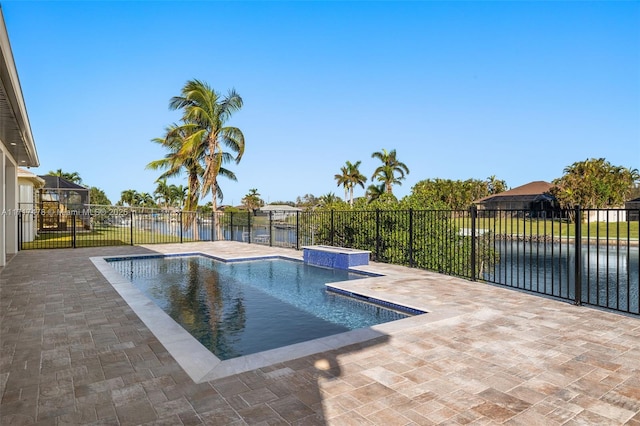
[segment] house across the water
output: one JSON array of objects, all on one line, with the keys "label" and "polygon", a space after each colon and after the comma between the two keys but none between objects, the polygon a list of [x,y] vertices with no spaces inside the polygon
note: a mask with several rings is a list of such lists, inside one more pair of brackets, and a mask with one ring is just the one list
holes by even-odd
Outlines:
[{"label": "house across the water", "polygon": [[535,181],[497,194],[493,194],[475,201],[474,202],[479,211],[486,210],[502,210],[525,211],[532,211],[539,217],[548,217],[558,210],[558,204],[556,199],[550,192],[553,184],[543,181]]}]

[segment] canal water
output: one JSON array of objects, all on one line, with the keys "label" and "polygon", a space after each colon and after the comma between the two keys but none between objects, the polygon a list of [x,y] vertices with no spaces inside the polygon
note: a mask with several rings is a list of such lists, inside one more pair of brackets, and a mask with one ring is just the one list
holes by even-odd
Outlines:
[{"label": "canal water", "polygon": [[[497,240],[492,248],[498,253],[499,262],[491,266],[485,266],[481,275],[485,281],[496,283],[572,300],[575,298],[575,268],[576,256],[573,244]],[[582,267],[582,302],[595,305],[640,314],[640,255],[638,246],[583,244],[580,256]],[[223,229],[224,239],[247,242],[250,238],[252,242],[272,245],[280,247],[296,247],[296,229],[285,229],[274,228],[270,235],[268,227],[252,227],[250,237],[248,227],[234,227],[233,235],[227,227]],[[211,240],[211,223],[202,223],[198,225],[199,240]],[[179,223],[173,223],[168,226],[157,227],[159,232],[175,235],[180,235]],[[193,229],[183,231],[183,238],[193,238]]]},{"label": "canal water", "polygon": [[[576,268],[576,253],[573,244],[549,243],[530,243],[506,241],[500,241],[494,246],[500,260],[496,265],[485,270],[482,275],[483,280],[574,300],[575,296]],[[607,245],[583,245],[580,253],[582,289],[581,296],[582,302],[609,308],[636,313],[640,313],[640,294],[639,287],[640,255],[638,247]]]}]

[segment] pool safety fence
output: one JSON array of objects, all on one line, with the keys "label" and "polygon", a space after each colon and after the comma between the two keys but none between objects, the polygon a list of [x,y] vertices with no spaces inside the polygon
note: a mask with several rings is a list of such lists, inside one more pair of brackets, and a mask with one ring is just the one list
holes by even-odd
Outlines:
[{"label": "pool safety fence", "polygon": [[18,246],[20,250],[46,248],[69,248],[227,240],[300,250],[304,246],[329,246],[369,251],[371,260],[429,270],[475,281],[482,281],[562,299],[577,304],[587,304],[639,315],[640,309],[638,236],[640,225],[639,209],[617,209],[515,210],[382,210],[360,211],[350,210],[223,212],[210,213],[107,206],[88,206],[80,210],[39,211],[35,209],[23,209],[18,212]]}]

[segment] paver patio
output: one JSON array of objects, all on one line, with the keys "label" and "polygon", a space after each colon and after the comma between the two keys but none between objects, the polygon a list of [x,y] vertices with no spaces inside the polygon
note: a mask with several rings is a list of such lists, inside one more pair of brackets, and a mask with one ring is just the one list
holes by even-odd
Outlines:
[{"label": "paver patio", "polygon": [[383,424],[388,425],[472,424],[544,425],[625,424],[640,426],[640,318],[613,313],[420,270],[384,264],[371,264],[367,268],[383,273],[386,277],[350,282],[365,291],[429,307],[423,323],[390,331],[372,340],[206,382],[195,383],[89,260],[96,256],[203,251],[225,257],[279,253],[302,258],[300,251],[229,242],[152,246],[22,251],[0,271],[0,425],[34,424],[51,425],[79,424],[254,425],[296,424],[305,425]]}]

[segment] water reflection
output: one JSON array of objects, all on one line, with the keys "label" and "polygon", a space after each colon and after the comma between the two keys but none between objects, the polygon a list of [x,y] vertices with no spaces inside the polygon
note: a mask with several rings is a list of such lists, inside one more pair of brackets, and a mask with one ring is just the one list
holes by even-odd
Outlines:
[{"label": "water reflection", "polygon": [[[509,241],[497,241],[494,248],[499,254],[500,262],[489,270],[483,272],[483,278],[488,281],[569,299],[575,299],[576,256],[573,243],[529,243]],[[639,283],[640,257],[638,247],[603,245],[584,245],[581,250],[582,278],[582,302],[635,313],[640,313],[640,300]]]}]

